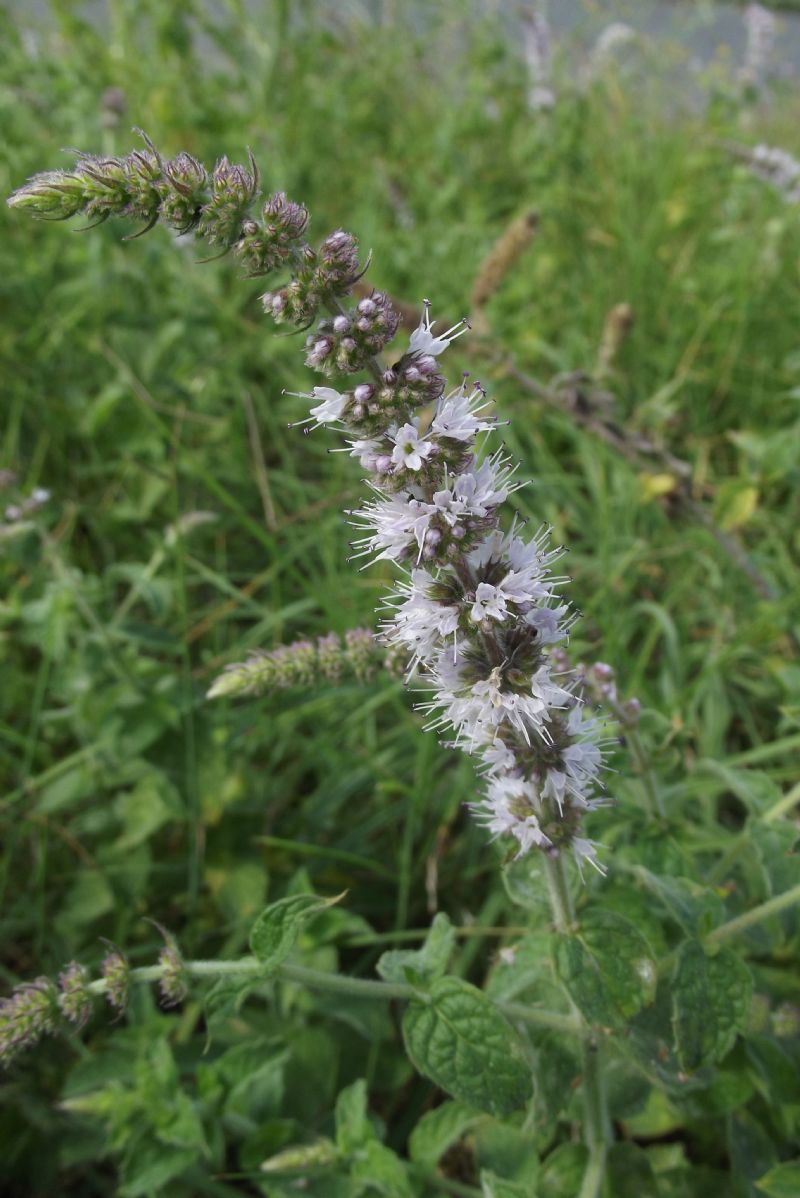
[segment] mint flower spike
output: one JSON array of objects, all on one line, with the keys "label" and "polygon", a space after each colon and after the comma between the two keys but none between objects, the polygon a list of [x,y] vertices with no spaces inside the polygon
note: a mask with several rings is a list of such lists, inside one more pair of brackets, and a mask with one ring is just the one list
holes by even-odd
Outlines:
[{"label": "mint flower spike", "polygon": [[[145,149],[121,159],[79,158],[74,174],[38,175],[12,197],[11,203],[39,215],[139,215],[152,224],[154,215],[175,228],[192,229],[212,246],[235,252],[248,275],[284,270],[290,278],[261,296],[266,313],[306,332],[305,364],[325,375],[368,375],[346,387],[324,386],[300,395],[311,408],[306,432],[323,426],[345,436],[343,449],[367,472],[370,497],[359,509],[347,513],[359,534],[352,556],[393,562],[402,578],[388,597],[379,639],[430,694],[421,706],[430,727],[478,760],[485,793],[470,806],[492,836],[507,839],[517,857],[536,848],[554,859],[569,850],[578,862],[600,868],[595,843],[583,833],[583,817],[604,803],[600,783],[605,750],[598,721],[585,708],[576,677],[564,669],[559,656],[575,618],[559,593],[566,579],[553,570],[563,551],[550,545],[550,530],[543,527],[530,536],[517,518],[503,519],[503,506],[522,485],[517,467],[500,448],[487,456],[483,441],[499,427],[483,388],[465,373],[460,384],[449,390],[438,359],[469,327],[464,320],[437,336],[428,301],[407,346],[387,368],[380,357],[398,333],[399,316],[388,296],[377,291],[346,308],[353,286],[364,272],[354,236],[337,229],[315,249],[305,240],[309,213],[278,191],[254,214],[260,179],[251,155],[245,168],[221,159],[210,174],[188,154],[165,161],[146,138]],[[211,688],[212,697],[298,683],[335,667],[335,653],[303,641],[295,646],[233,665]],[[361,652],[370,656],[362,633]]]}]

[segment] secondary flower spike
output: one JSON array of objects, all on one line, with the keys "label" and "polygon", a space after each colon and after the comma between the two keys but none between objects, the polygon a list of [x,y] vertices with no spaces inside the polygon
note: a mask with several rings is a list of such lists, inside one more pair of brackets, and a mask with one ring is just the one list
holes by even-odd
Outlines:
[{"label": "secondary flower spike", "polygon": [[[145,137],[145,149],[117,159],[80,155],[73,171],[36,175],[8,201],[45,219],[65,219],[80,213],[98,222],[115,215],[140,218],[149,228],[160,219],[238,257],[247,275],[285,274],[262,298],[267,314],[306,333],[305,364],[325,375],[362,375],[345,385],[315,387],[305,395],[311,414],[295,423],[337,430],[367,475],[370,498],[348,516],[358,531],[353,557],[394,562],[402,577],[388,600],[379,638],[411,661],[410,672],[428,695],[422,705],[432,727],[450,743],[479,758],[484,794],[471,805],[492,836],[509,838],[517,856],[537,848],[554,857],[570,850],[579,864],[598,865],[596,846],[583,832],[583,816],[603,802],[599,780],[604,758],[597,720],[587,713],[576,690],[576,679],[563,669],[563,646],[574,618],[558,592],[565,579],[552,571],[562,552],[550,546],[546,527],[528,535],[516,518],[504,519],[504,506],[521,485],[515,464],[499,449],[487,455],[483,442],[497,427],[482,387],[465,375],[460,385],[449,391],[437,359],[469,328],[465,320],[437,334],[428,301],[406,348],[392,351],[390,367],[381,355],[397,334],[400,319],[389,298],[378,291],[347,307],[353,286],[364,273],[355,237],[338,229],[315,248],[307,241],[308,211],[278,191],[258,207],[259,175],[251,155],[246,167],[221,159],[210,172],[185,153],[166,161]],[[258,688],[290,669],[284,657],[274,654],[244,662],[214,684],[213,695]],[[292,649],[291,669],[320,668],[328,649],[302,642]]]}]

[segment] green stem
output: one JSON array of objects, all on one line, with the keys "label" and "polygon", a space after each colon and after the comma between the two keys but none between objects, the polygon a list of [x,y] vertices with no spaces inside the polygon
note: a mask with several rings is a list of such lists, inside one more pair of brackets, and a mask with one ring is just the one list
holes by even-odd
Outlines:
[{"label": "green stem", "polygon": [[599,1144],[594,1150],[590,1150],[590,1154],[577,1198],[597,1198],[601,1191],[604,1176],[607,1150],[605,1144]]},{"label": "green stem", "polygon": [[624,732],[625,740],[635,767],[644,787],[650,814],[665,819],[666,812],[650,760],[637,726],[631,722],[620,703],[608,701],[608,706],[614,716],[620,723]]},{"label": "green stem", "polygon": [[[231,961],[196,960],[183,962],[184,971],[190,977],[205,979],[224,977],[237,977],[267,980],[274,977],[303,985],[311,989],[349,995],[353,997],[405,1001],[424,996],[411,985],[355,978],[287,963],[271,968],[253,956]],[[533,1026],[580,1036],[587,1034],[581,1024],[570,1015],[511,1003],[497,1004],[510,1018],[520,1020]],[[136,983],[158,982],[164,974],[164,966],[158,964],[130,969],[130,981]],[[88,984],[90,994],[101,995],[109,989],[106,979],[101,977]]]},{"label": "green stem", "polygon": [[[599,1044],[588,1029],[582,1043],[584,1114],[584,1139],[590,1154],[578,1198],[597,1198],[603,1183],[607,1145],[612,1138],[602,1074],[602,1065]],[[544,854],[545,870],[555,927],[558,933],[569,934],[575,922],[574,909],[568,883],[563,854],[553,860]]]},{"label": "green stem", "polygon": [[764,813],[762,818],[766,822],[770,822],[790,813],[797,804],[800,803],[800,783],[796,783],[783,797]]},{"label": "green stem", "polygon": [[553,858],[543,854],[545,876],[548,888],[554,924],[556,931],[569,934],[574,923],[574,910],[565,867],[565,861],[563,855]]},{"label": "green stem", "polygon": [[789,907],[800,902],[800,884],[797,885],[718,927],[709,933],[705,938],[705,944],[715,944],[730,938]]}]

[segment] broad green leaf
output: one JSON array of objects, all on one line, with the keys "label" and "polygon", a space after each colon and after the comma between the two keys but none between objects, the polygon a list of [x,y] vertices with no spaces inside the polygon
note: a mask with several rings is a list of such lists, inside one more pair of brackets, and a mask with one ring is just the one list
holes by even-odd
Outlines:
[{"label": "broad green leaf", "polygon": [[544,1160],[540,1177],[537,1198],[576,1198],[580,1190],[588,1157],[588,1151],[584,1145],[573,1143],[563,1143]]},{"label": "broad green leaf", "polygon": [[376,1193],[386,1198],[415,1198],[414,1191],[411,1186],[406,1168],[400,1158],[389,1148],[376,1140],[371,1140],[359,1150],[351,1166],[350,1174],[354,1181],[366,1183],[368,1194]]},{"label": "broad green leaf", "polygon": [[715,892],[685,877],[660,876],[642,867],[636,867],[636,875],[649,892],[655,896],[670,915],[689,936],[703,936],[724,919],[724,904]]},{"label": "broad green leaf", "polygon": [[481,1169],[489,1169],[494,1176],[512,1182],[528,1186],[531,1191],[535,1188],[540,1169],[539,1155],[529,1129],[513,1126],[509,1122],[486,1118],[474,1132],[474,1153],[477,1166]]},{"label": "broad green leaf", "polygon": [[490,975],[486,988],[487,994],[496,1001],[518,1001],[522,998],[557,1010],[565,1007],[563,991],[554,976],[551,959],[551,935],[548,930],[528,933],[511,946],[501,950]]},{"label": "broad green leaf", "polygon": [[644,1151],[634,1144],[620,1143],[611,1146],[607,1157],[603,1191],[603,1198],[658,1198],[658,1188],[653,1169]]},{"label": "broad green leaf", "polygon": [[535,858],[529,855],[513,860],[502,869],[501,876],[507,893],[512,902],[531,912],[549,912],[549,893],[544,870]]},{"label": "broad green leaf", "polygon": [[734,1043],[738,1031],[744,1027],[749,1010],[752,991],[752,978],[746,965],[731,950],[723,948],[715,956],[707,956],[701,944],[694,939],[684,943],[680,948],[672,983],[673,1025],[679,1059],[683,1068],[689,1072],[723,1059]]},{"label": "broad green leaf", "polygon": [[554,936],[554,960],[558,974],[573,1000],[590,1023],[610,1027],[619,1027],[654,999],[656,984],[656,966],[648,943],[632,923],[614,912],[598,911],[587,916],[576,934]]},{"label": "broad green leaf", "polygon": [[135,1151],[128,1154],[129,1158],[123,1167],[122,1173],[124,1181],[118,1192],[126,1198],[148,1198],[152,1194],[160,1192],[167,1183],[197,1162],[198,1156],[196,1149],[180,1149],[165,1145],[155,1140],[138,1144]]},{"label": "broad green leaf", "polygon": [[342,1154],[349,1155],[369,1141],[375,1139],[375,1133],[367,1114],[367,1088],[365,1079],[358,1079],[339,1093],[335,1107],[336,1143]]},{"label": "broad green leaf", "polygon": [[516,1182],[501,1178],[489,1170],[481,1170],[480,1177],[482,1198],[537,1198],[537,1192],[526,1183]]},{"label": "broad green leaf", "polygon": [[213,1038],[233,1017],[237,1015],[255,984],[252,978],[237,976],[222,976],[215,981],[206,994],[204,1000],[204,1013],[207,1036],[206,1048]]},{"label": "broad green leaf", "polygon": [[261,962],[273,968],[280,964],[290,953],[304,924],[316,913],[338,902],[343,894],[327,900],[310,894],[301,894],[286,897],[268,906],[257,919],[250,932],[250,946],[253,953]]},{"label": "broad green leaf", "polygon": [[800,1193],[800,1158],[779,1164],[770,1169],[766,1174],[756,1181],[756,1187],[770,1198],[797,1198]]},{"label": "broad green leaf", "polygon": [[447,915],[441,911],[435,916],[423,946],[417,950],[393,950],[383,953],[377,964],[377,972],[384,980],[392,982],[404,982],[410,977],[421,979],[426,982],[435,980],[443,975],[455,943],[455,932]]},{"label": "broad green leaf", "polygon": [[423,1115],[412,1132],[409,1141],[409,1154],[412,1161],[429,1168],[433,1168],[448,1149],[455,1143],[472,1127],[484,1117],[473,1109],[457,1101],[449,1100]]},{"label": "broad green leaf", "polygon": [[521,1107],[532,1094],[532,1077],[521,1042],[503,1015],[483,992],[456,977],[444,977],[433,983],[429,996],[410,1002],[403,1017],[403,1035],[409,1058],[419,1071],[455,1098],[467,1104],[496,1115],[507,1114]]}]

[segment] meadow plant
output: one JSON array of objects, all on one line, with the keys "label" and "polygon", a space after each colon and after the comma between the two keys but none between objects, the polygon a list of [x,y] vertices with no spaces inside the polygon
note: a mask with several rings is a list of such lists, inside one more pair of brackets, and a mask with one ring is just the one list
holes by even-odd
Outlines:
[{"label": "meadow plant", "polygon": [[[306,922],[339,900],[295,893],[268,906],[252,927],[251,956],[231,961],[186,960],[168,932],[157,964],[134,967],[112,946],[95,981],[79,963],[67,966],[56,985],[44,978],[18,988],[3,1004],[0,1045],[4,1061],[64,1023],[80,1029],[100,994],[121,1014],[136,982],[158,982],[164,1006],[178,1004],[198,981],[250,983],[282,980],[348,997],[405,1001],[402,1036],[411,1063],[453,1100],[422,1115],[407,1162],[379,1143],[366,1118],[363,1082],[339,1096],[336,1141],[325,1138],[272,1155],[263,1170],[314,1179],[316,1170],[343,1170],[352,1181],[401,1198],[436,1186],[455,1194],[479,1194],[432,1167],[482,1114],[504,1121],[514,1142],[532,1141],[544,1154],[542,1193],[584,1198],[616,1193],[634,1158],[613,1127],[608,1091],[627,1086],[698,1102],[751,1019],[752,976],[725,941],[789,908],[800,894],[796,884],[727,921],[719,895],[712,902],[679,877],[659,877],[644,866],[627,866],[672,916],[680,931],[667,941],[653,915],[586,902],[585,866],[603,875],[613,851],[595,843],[586,822],[607,803],[601,779],[611,731],[622,732],[645,784],[645,825],[658,839],[668,833],[668,809],[638,736],[639,703],[619,698],[611,666],[572,669],[565,648],[576,616],[562,595],[564,553],[545,526],[528,529],[510,508],[523,480],[503,448],[486,448],[500,423],[482,384],[466,374],[452,386],[439,366],[442,355],[469,331],[466,319],[440,330],[428,300],[406,346],[393,348],[401,317],[389,294],[376,291],[352,297],[367,267],[354,236],[339,228],[315,247],[308,240],[307,208],[278,192],[261,201],[258,167],[221,159],[211,171],[186,152],[167,160],[146,137],[144,147],[121,158],[80,154],[73,170],[37,174],[9,200],[14,208],[45,220],[134,218],[147,230],[160,221],[179,234],[193,232],[215,253],[231,253],[248,279],[278,275],[261,299],[274,321],[304,335],[305,363],[327,381],[292,395],[310,408],[292,424],[308,433],[330,428],[366,474],[368,497],[346,515],[354,528],[353,559],[361,569],[387,561],[399,572],[375,637],[366,630],[295,643],[230,666],[212,685],[213,698],[369,676],[380,660],[402,661],[430,730],[477,760],[482,790],[471,805],[475,818],[505,847],[508,893],[554,929],[548,948],[536,940],[532,967],[550,1004],[517,1002],[513,974],[523,975],[512,948],[501,959],[512,982],[489,993],[446,971],[455,933],[446,917],[438,915],[421,950],[387,952],[378,963],[379,982],[305,967],[289,959]],[[562,1077],[577,1079],[582,1097],[580,1142],[557,1141],[554,1121],[566,1102]],[[507,1182],[486,1167],[479,1178],[484,1198],[534,1194],[532,1172]],[[649,1193],[654,1164],[634,1153],[641,1194]]]}]

